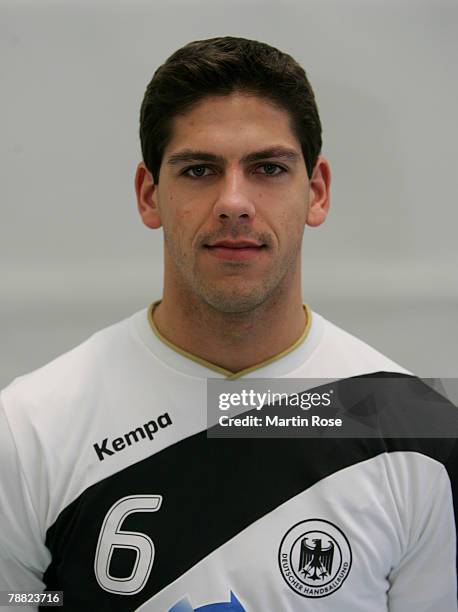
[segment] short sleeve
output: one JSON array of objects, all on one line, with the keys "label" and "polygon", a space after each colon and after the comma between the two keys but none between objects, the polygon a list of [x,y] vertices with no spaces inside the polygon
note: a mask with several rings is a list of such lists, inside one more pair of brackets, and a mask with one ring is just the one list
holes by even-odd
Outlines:
[{"label": "short sleeve", "polygon": [[36,514],[32,504],[30,494],[17,450],[14,437],[9,425],[4,405],[0,396],[0,591],[19,591],[42,592],[45,587],[43,580],[43,573],[50,561],[50,554],[42,539]]},{"label": "short sleeve", "polygon": [[415,511],[408,528],[410,541],[408,548],[397,567],[389,575],[390,587],[388,598],[390,612],[457,612],[456,559],[456,530],[452,490],[449,475],[443,465],[438,465],[439,471],[412,503]]}]

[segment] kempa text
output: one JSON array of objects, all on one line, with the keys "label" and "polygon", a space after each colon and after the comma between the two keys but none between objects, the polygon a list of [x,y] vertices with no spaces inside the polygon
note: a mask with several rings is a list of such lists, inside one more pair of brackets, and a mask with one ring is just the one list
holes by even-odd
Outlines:
[{"label": "kempa text", "polygon": [[158,416],[156,420],[152,420],[135,429],[124,434],[120,437],[118,437],[111,441],[111,447],[107,437],[100,443],[93,444],[94,449],[100,461],[104,460],[106,456],[111,456],[131,445],[147,438],[152,441],[157,431],[173,424],[168,412]]}]

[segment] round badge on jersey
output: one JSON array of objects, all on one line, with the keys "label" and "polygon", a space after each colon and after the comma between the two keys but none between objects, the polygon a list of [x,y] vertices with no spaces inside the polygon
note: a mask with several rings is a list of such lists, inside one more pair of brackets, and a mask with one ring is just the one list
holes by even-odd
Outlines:
[{"label": "round badge on jersey", "polygon": [[281,541],[278,558],[281,573],[288,586],[299,595],[310,598],[316,598],[328,596],[340,588],[348,575],[352,564],[352,555],[349,542],[342,530],[329,521],[322,519],[308,519],[300,522],[290,528]]}]

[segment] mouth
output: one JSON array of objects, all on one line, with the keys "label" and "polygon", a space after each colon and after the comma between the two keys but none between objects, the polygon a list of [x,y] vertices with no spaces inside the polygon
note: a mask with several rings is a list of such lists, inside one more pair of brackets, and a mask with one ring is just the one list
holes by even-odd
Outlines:
[{"label": "mouth", "polygon": [[248,241],[220,241],[209,245],[204,245],[205,250],[211,255],[219,259],[230,261],[248,261],[258,256],[268,248],[265,244]]}]

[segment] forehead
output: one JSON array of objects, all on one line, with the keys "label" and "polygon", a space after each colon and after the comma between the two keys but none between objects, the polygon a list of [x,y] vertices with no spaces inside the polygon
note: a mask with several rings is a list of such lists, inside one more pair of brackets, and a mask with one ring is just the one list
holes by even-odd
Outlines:
[{"label": "forehead", "polygon": [[295,148],[300,155],[301,151],[300,144],[291,127],[290,113],[264,97],[237,92],[229,95],[221,96],[209,96],[200,101],[189,110],[173,119],[171,137],[163,154],[168,155],[183,147],[187,147],[216,150],[220,153],[238,153],[270,146],[274,143],[278,146]]}]

